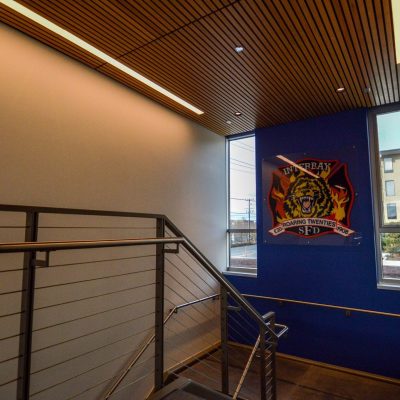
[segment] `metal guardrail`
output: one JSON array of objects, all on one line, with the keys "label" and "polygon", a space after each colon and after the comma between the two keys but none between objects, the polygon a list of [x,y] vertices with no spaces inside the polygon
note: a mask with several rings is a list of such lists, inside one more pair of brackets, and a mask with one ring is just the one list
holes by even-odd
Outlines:
[{"label": "metal guardrail", "polygon": [[[123,380],[127,375],[132,368],[133,367],[155,339],[155,333],[151,337],[146,340],[144,344],[136,353],[133,358],[129,361],[127,365],[120,374],[115,381],[107,391],[104,397],[104,400],[108,400],[112,395]],[[164,320],[164,325],[170,320],[174,313],[177,313],[180,309],[212,299],[215,299],[219,297],[219,294],[216,294],[209,296],[188,302],[180,304],[171,309],[168,314]]]},{"label": "metal guardrail", "polygon": [[[0,243],[0,253],[24,253],[24,259],[22,271],[22,280],[23,284],[21,310],[21,320],[18,377],[18,400],[28,400],[30,396],[30,388],[32,340],[36,266],[49,266],[49,254],[54,251],[76,250],[115,247],[143,246],[152,245],[156,247],[155,286],[155,320],[154,339],[150,340],[155,343],[154,379],[156,392],[164,386],[164,360],[163,356],[165,316],[164,311],[165,265],[166,253],[177,253],[180,245],[221,287],[221,356],[222,392],[229,393],[228,345],[228,319],[229,305],[233,300],[245,314],[244,322],[248,319],[253,321],[260,337],[269,336],[271,353],[275,356],[274,347],[280,335],[275,332],[275,318],[274,313],[270,313],[266,319],[251,305],[221,273],[177,227],[165,215],[155,214],[73,209],[4,205],[0,205],[0,211],[24,213],[26,215],[25,222],[25,243]],[[92,216],[126,217],[152,219],[156,221],[156,237],[135,239],[43,242],[38,242],[39,218],[40,214],[50,214]],[[266,357],[261,357],[260,400],[275,399],[276,393],[274,386],[274,368],[267,369]],[[260,344],[260,352],[266,355],[267,343],[261,339]],[[37,259],[37,252],[47,252],[45,261]],[[164,246],[168,244],[176,244],[178,249],[169,249]],[[165,237],[166,228],[173,233],[174,237]],[[274,367],[274,360],[270,363]],[[195,304],[195,301],[187,304]]]}]

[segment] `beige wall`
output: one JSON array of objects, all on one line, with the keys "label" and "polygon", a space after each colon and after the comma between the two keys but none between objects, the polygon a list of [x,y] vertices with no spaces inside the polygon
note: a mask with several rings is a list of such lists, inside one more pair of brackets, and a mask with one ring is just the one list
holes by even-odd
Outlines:
[{"label": "beige wall", "polygon": [[[162,213],[167,214],[220,269],[226,265],[225,249],[225,144],[224,139],[74,61],[7,27],[0,25],[0,177],[1,203]],[[142,286],[154,282],[154,248],[109,251],[57,253],[51,257],[52,268],[38,270],[34,323],[32,372],[32,390],[37,400],[66,399],[83,390],[89,390],[75,399],[94,400],[109,383],[86,389],[113,376],[127,360],[129,353],[145,339],[149,332],[133,335],[153,326],[154,286]],[[21,277],[21,256],[5,255],[0,257],[0,361],[7,360],[0,368],[0,384],[15,379],[17,367],[19,321]],[[213,303],[188,309],[180,321],[172,321],[167,330],[168,348],[166,364],[170,366],[218,341],[218,326],[214,323],[218,305]],[[204,281],[204,274],[187,254],[171,255],[166,265],[167,273],[166,308],[218,291],[214,281]],[[151,235],[155,230],[47,229],[42,226],[132,226],[132,222],[76,217],[42,216],[39,240],[94,239]],[[117,394],[114,399],[141,399],[152,383],[143,380],[140,387],[132,385]],[[0,229],[0,241],[23,240],[23,229]],[[0,226],[25,224],[22,215],[0,214]],[[0,398],[14,398],[16,383],[0,386]],[[129,382],[152,368],[145,364],[128,376]],[[126,256],[126,261],[89,262],[98,259],[109,259]],[[133,225],[143,227],[146,221],[136,221]],[[145,299],[139,306],[129,305]],[[122,294],[106,294],[114,291]]]},{"label": "beige wall", "polygon": [[166,213],[221,269],[225,266],[225,230],[226,218],[225,185],[225,147],[223,138],[61,54],[1,24],[0,29],[0,94],[0,179],[1,203]]}]

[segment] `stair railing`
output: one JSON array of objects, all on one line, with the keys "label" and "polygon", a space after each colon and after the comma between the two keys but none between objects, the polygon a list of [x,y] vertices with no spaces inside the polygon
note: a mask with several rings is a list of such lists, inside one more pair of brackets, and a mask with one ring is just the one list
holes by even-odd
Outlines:
[{"label": "stair railing", "polygon": [[[108,400],[113,394],[132,368],[138,362],[140,358],[149,347],[153,343],[155,339],[155,334],[152,334],[144,343],[143,345],[139,347],[138,351],[134,353],[133,357],[129,361],[127,365],[119,374],[116,379],[112,384],[110,388],[106,390],[106,393],[103,400]],[[218,298],[220,294],[216,294],[209,296],[198,299],[175,306],[170,310],[164,320],[164,327],[174,314],[175,314],[181,309],[209,300]]]},{"label": "stair railing", "polygon": [[[259,368],[260,384],[259,399],[264,400],[276,399],[275,376],[275,348],[280,334],[276,334],[275,313],[262,316],[170,220],[163,215],[138,213],[116,212],[89,210],[0,205],[0,210],[9,213],[25,214],[25,224],[21,226],[3,226],[3,228],[25,228],[25,242],[7,243],[0,243],[0,254],[11,253],[23,253],[23,269],[14,270],[22,273],[21,307],[20,338],[19,356],[12,358],[18,361],[18,374],[16,378],[0,385],[7,386],[16,385],[16,400],[27,400],[31,398],[31,369],[33,321],[35,298],[35,277],[37,268],[46,268],[51,266],[50,260],[53,253],[62,251],[150,246],[155,247],[155,291],[154,334],[146,341],[144,350],[136,352],[128,365],[134,365],[149,346],[154,342],[154,391],[160,390],[164,386],[166,369],[164,362],[164,330],[166,319],[165,312],[166,308],[165,295],[166,261],[172,263],[167,257],[179,254],[180,246],[220,285],[220,357],[221,391],[227,394],[231,393],[229,368],[233,349],[238,345],[245,345],[252,342],[245,324],[253,328],[260,339],[258,349],[260,360]],[[155,221],[155,229],[156,237],[146,238],[133,238],[98,240],[82,240],[38,241],[40,227],[38,218],[42,216],[55,215],[131,218]],[[120,379],[122,375],[113,383],[112,389],[113,393],[126,375],[124,370],[124,376]],[[193,299],[185,305],[200,303],[205,299]],[[53,385],[36,392],[33,396],[49,389],[53,390]],[[250,368],[246,363],[245,372],[241,386]],[[39,252],[45,254],[44,260],[38,257]],[[175,314],[171,311],[167,316],[168,320]],[[80,396],[78,394],[67,398],[71,400]],[[53,226],[43,226],[47,229],[58,228]],[[108,390],[106,399],[113,395]],[[231,327],[231,323],[236,323],[239,327]],[[166,231],[170,232],[171,237],[167,237]],[[92,227],[76,227],[80,229]]]}]

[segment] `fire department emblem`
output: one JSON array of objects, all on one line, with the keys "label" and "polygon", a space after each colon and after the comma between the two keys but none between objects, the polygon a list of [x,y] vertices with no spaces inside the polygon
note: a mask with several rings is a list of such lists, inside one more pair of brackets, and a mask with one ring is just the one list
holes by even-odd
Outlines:
[{"label": "fire department emblem", "polygon": [[273,227],[269,231],[274,237],[284,233],[289,233],[308,238],[331,233],[349,237],[354,231],[350,229],[350,215],[354,197],[353,189],[347,173],[347,165],[337,160],[304,159],[296,162],[288,160],[289,164],[273,171],[271,188],[269,192],[269,205],[273,219]]}]

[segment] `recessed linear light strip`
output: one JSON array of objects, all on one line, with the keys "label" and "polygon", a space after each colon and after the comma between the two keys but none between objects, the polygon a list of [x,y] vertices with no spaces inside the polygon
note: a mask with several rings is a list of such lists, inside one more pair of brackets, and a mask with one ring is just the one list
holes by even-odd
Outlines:
[{"label": "recessed linear light strip", "polygon": [[393,22],[394,35],[396,54],[396,63],[399,64],[400,62],[400,1],[398,0],[392,0],[392,4]]},{"label": "recessed linear light strip", "polygon": [[112,65],[123,72],[176,102],[199,115],[203,114],[204,112],[155,83],[118,61],[86,42],[43,17],[15,1],[11,0],[0,0],[0,2],[15,11],[46,28],[99,58],[109,64]]}]

